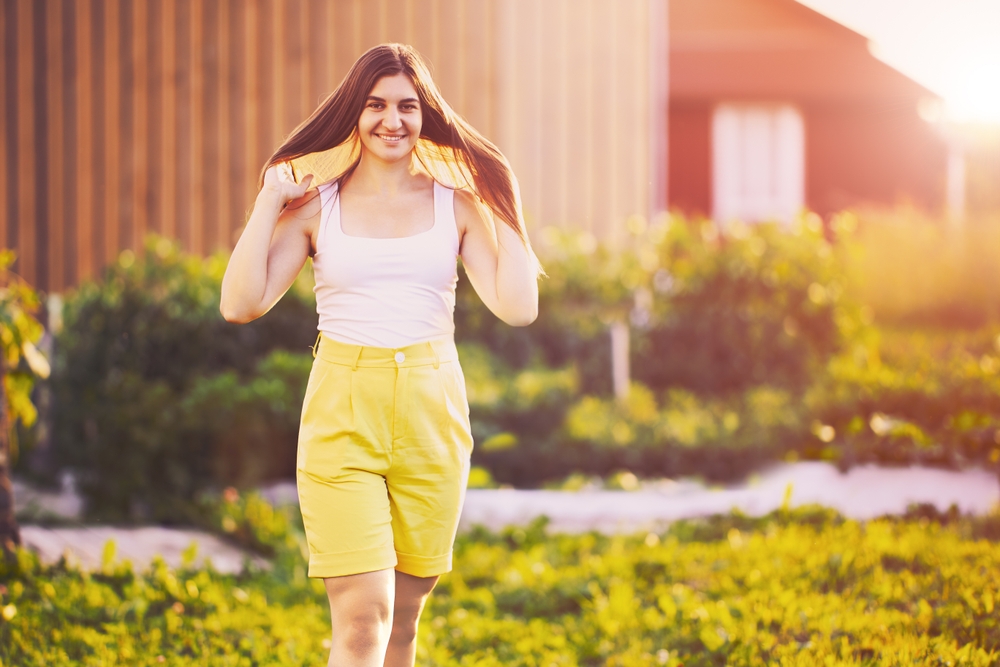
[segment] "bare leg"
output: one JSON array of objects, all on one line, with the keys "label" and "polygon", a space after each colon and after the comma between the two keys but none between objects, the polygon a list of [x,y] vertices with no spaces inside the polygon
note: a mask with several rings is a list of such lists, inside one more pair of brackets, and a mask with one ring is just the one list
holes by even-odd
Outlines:
[{"label": "bare leg", "polygon": [[438,581],[438,577],[421,578],[396,571],[395,576],[395,598],[391,634],[383,667],[413,667],[415,660],[417,627],[420,615],[427,598]]},{"label": "bare leg", "polygon": [[379,571],[324,579],[331,607],[332,645],[327,667],[382,667],[391,628],[394,597],[394,570],[387,569]]}]

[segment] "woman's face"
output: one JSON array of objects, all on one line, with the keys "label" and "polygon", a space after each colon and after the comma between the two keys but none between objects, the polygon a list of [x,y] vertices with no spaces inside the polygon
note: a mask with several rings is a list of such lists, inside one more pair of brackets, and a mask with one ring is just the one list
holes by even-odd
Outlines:
[{"label": "woman's face", "polygon": [[421,107],[415,87],[408,76],[403,73],[380,78],[370,92],[358,122],[359,135],[364,150],[383,160],[391,162],[408,157],[420,135],[422,120]]}]

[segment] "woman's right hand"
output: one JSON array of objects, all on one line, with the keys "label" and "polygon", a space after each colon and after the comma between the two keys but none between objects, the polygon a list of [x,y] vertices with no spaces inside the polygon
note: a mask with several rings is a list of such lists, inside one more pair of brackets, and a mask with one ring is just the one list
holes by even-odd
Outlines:
[{"label": "woman's right hand", "polygon": [[303,196],[310,186],[313,179],[313,175],[307,175],[301,183],[296,183],[289,162],[283,162],[271,166],[265,171],[263,184],[261,192],[276,198],[282,208],[289,202]]},{"label": "woman's right hand", "polygon": [[[220,309],[226,320],[241,323],[251,321],[269,310],[287,290],[300,272],[310,254],[311,244],[310,230],[320,215],[319,197],[304,197],[314,177],[309,175],[296,184],[289,164],[283,163],[269,167],[265,172],[264,184],[257,198],[250,216],[231,255],[222,283]],[[300,205],[290,204],[297,199],[303,199]]]}]

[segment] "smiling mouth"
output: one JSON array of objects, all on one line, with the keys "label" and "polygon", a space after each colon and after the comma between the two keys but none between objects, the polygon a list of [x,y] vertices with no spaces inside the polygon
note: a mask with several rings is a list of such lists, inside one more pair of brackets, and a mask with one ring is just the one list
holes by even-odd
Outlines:
[{"label": "smiling mouth", "polygon": [[398,142],[405,138],[408,135],[395,135],[375,134],[380,138],[386,141],[394,143]]}]

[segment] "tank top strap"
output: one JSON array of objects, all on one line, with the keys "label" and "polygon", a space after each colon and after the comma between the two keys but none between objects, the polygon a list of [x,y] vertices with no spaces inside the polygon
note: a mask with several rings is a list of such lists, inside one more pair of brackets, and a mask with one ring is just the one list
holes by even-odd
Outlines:
[{"label": "tank top strap", "polygon": [[438,233],[450,241],[457,251],[459,241],[457,227],[454,204],[455,191],[434,181],[434,201],[435,227],[439,230]]},{"label": "tank top strap", "polygon": [[[339,208],[336,204],[338,192],[338,184],[335,180],[321,185],[317,188],[319,193],[321,205],[320,223],[316,242],[317,252],[321,252],[325,244],[325,240],[328,234],[328,229],[331,223],[329,221],[331,217],[340,217],[335,215]],[[335,227],[339,229],[339,220],[337,220]]]}]

